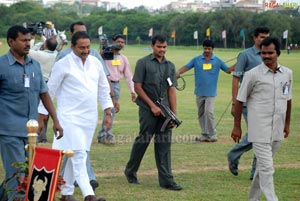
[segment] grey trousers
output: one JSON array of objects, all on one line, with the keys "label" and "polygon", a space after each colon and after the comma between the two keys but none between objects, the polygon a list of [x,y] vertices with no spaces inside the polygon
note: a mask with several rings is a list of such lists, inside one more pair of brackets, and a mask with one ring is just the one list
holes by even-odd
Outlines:
[{"label": "grey trousers", "polygon": [[198,111],[198,119],[200,126],[202,130],[201,134],[203,135],[213,136],[217,134],[216,132],[214,118],[214,109],[215,97],[208,97],[202,96],[198,96],[197,95],[196,100]]},{"label": "grey trousers", "polygon": [[[105,114],[104,112],[103,117],[102,126],[100,131],[98,133],[98,137],[97,135],[98,140],[99,140],[104,137],[113,137],[112,128],[108,131],[106,131],[104,127],[104,122]],[[114,92],[115,98],[117,100],[119,100],[120,94],[120,87],[121,87],[119,82],[111,82],[112,88]],[[115,117],[115,110],[113,107],[111,111],[112,113],[112,123],[113,125],[113,121]]]},{"label": "grey trousers", "polygon": [[252,143],[255,156],[256,156],[257,160],[256,172],[255,172],[250,191],[249,196],[249,201],[256,201],[260,200],[261,191],[263,193],[267,201],[278,201],[278,199],[275,193],[273,178],[274,171],[273,162],[273,156],[275,152],[278,148],[281,142],[277,141],[273,141],[275,142],[267,143]]}]

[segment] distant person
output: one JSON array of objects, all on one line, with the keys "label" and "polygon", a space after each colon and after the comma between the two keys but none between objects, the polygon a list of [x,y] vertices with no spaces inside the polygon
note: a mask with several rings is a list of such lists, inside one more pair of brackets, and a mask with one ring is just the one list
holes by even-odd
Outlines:
[{"label": "distant person", "polygon": [[[134,85],[132,80],[132,76],[130,64],[126,56],[120,52],[123,49],[124,45],[124,36],[121,34],[115,34],[112,38],[113,59],[111,60],[105,60],[105,63],[108,69],[110,74],[108,77],[114,92],[114,98],[119,101],[121,87],[120,86],[120,81],[123,75],[124,75],[128,87],[130,91],[132,101],[135,102],[136,98],[136,95],[134,89]],[[116,142],[113,138],[112,128],[107,132],[105,129],[103,124],[102,123],[102,127],[98,134],[98,143],[109,144],[113,144]],[[112,113],[112,119],[114,119],[115,113],[119,112],[119,108],[113,108]]]},{"label": "distant person", "polygon": [[[81,32],[77,32],[73,35],[71,40],[72,44],[72,52],[54,64],[48,83],[49,91],[52,98],[57,97],[57,113],[65,132],[64,138],[60,141],[54,139],[53,144],[53,148],[63,150],[72,150],[75,154],[67,160],[63,177],[65,184],[61,186],[62,201],[75,200],[73,196],[74,192],[74,182],[76,181],[81,191],[85,201],[93,201],[106,200],[103,198],[96,198],[93,188],[90,184],[86,166],[87,153],[89,153],[98,120],[98,101],[99,101],[105,114],[104,123],[108,131],[111,127],[111,109],[113,106],[110,94],[110,88],[101,63],[97,58],[89,54],[90,48],[90,38],[86,31]],[[38,111],[43,114],[46,114],[42,107]]]},{"label": "distant person", "polygon": [[287,54],[290,54],[291,48],[291,46],[288,46],[287,49]]},{"label": "distant person", "polygon": [[[24,164],[27,153],[26,153],[24,148],[27,143],[28,145],[28,134],[26,125],[27,121],[31,119],[38,120],[38,105],[41,100],[50,114],[50,115],[53,120],[53,131],[58,133],[56,139],[60,139],[63,135],[63,130],[60,125],[52,102],[48,93],[48,89],[40,69],[40,64],[35,60],[28,56],[30,49],[30,42],[31,38],[30,31],[22,26],[15,25],[9,28],[7,32],[7,42],[9,47],[9,51],[0,57],[0,112],[0,151],[5,177],[4,181],[10,178],[20,170],[12,166],[12,163],[19,162]],[[6,201],[7,200],[11,201],[18,198],[22,199],[25,195],[14,195],[14,192],[9,192],[8,190],[14,191],[18,184],[16,178],[12,178],[7,184],[3,182],[0,188],[0,200]],[[9,195],[4,195],[6,190]]]},{"label": "distant person", "polygon": [[246,103],[248,112],[248,141],[252,143],[254,153],[257,159],[256,169],[251,186],[249,197],[249,201],[255,201],[260,200],[261,193],[263,193],[267,201],[279,201],[275,193],[273,178],[274,171],[273,162],[273,157],[275,152],[278,148],[281,140],[289,136],[290,127],[290,123],[292,95],[292,71],[278,63],[277,59],[280,54],[280,44],[277,38],[267,37],[261,43],[261,55],[263,63],[250,70],[245,73],[243,80],[239,89],[235,104],[234,127],[231,136],[234,141],[238,143],[241,138],[242,133],[241,126],[241,116],[243,108],[243,104]]},{"label": "distant person", "polygon": [[195,82],[195,91],[198,113],[198,119],[201,129],[201,137],[196,137],[196,141],[203,142],[216,142],[218,138],[215,126],[214,115],[214,108],[215,98],[217,94],[217,86],[220,69],[221,70],[229,74],[230,74],[234,68],[234,67],[229,68],[223,61],[213,54],[214,44],[212,40],[204,40],[203,45],[204,52],[200,55],[195,57],[187,64],[181,68],[177,71],[176,76],[179,79],[180,75],[193,68],[194,68]]},{"label": "distant person", "polygon": [[[232,86],[232,107],[231,112],[233,116],[234,114],[235,102],[240,82],[242,82],[244,73],[258,65],[262,63],[262,59],[260,53],[260,44],[265,38],[269,36],[269,29],[266,27],[257,27],[254,31],[254,37],[253,35],[254,44],[252,47],[247,49],[243,51],[238,55],[237,62],[235,66],[235,69],[233,73]],[[248,134],[246,133],[241,141],[232,148],[227,154],[229,169],[232,174],[236,176],[238,175],[238,166],[240,158],[245,152],[252,149],[252,143],[248,141],[248,137],[247,139]],[[255,172],[256,160],[254,156],[250,176],[250,180],[252,180]],[[243,112],[243,116],[245,121],[247,125],[247,107],[244,103]]]},{"label": "distant person", "polygon": [[157,35],[152,38],[152,45],[153,53],[138,60],[136,64],[135,72],[133,78],[135,92],[138,94],[136,101],[139,107],[139,115],[140,131],[134,142],[131,152],[130,158],[125,169],[125,175],[129,183],[134,184],[139,184],[137,174],[140,164],[148,146],[154,134],[154,145],[156,165],[158,170],[158,176],[160,187],[170,190],[179,190],[183,189],[180,185],[176,184],[173,178],[171,164],[171,153],[172,129],[166,129],[163,133],[160,129],[164,122],[163,114],[159,106],[158,106],[153,102],[161,98],[162,98],[165,105],[169,106],[172,111],[176,114],[176,89],[177,83],[174,64],[165,58],[165,54],[167,50],[167,40],[165,36]]},{"label": "distant person", "polygon": [[[39,62],[41,67],[42,73],[46,82],[48,81],[53,65],[54,64],[57,53],[56,49],[57,45],[57,40],[54,38],[49,38],[44,42],[42,50],[38,50],[30,49],[29,54],[30,57],[38,61]],[[48,117],[43,123],[43,127],[42,131],[39,132],[38,141],[40,143],[45,143],[48,141],[47,138],[47,133]]]},{"label": "distant person", "polygon": [[54,25],[51,21],[47,21],[45,24],[46,26],[43,30],[43,35],[46,39],[52,37],[56,37],[57,33],[56,29],[55,29]]}]

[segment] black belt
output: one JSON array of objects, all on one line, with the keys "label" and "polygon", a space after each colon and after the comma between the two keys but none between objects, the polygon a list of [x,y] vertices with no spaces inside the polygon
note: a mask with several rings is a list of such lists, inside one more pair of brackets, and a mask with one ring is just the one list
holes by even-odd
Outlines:
[{"label": "black belt", "polygon": [[115,81],[111,80],[111,83],[119,83],[119,81]]}]

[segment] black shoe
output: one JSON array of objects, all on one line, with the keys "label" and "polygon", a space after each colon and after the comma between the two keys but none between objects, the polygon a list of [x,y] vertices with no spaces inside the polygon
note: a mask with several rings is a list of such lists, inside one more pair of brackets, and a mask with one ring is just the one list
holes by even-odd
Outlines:
[{"label": "black shoe", "polygon": [[163,186],[160,186],[163,188],[169,190],[179,191],[183,189],[181,186],[175,183],[167,185]]},{"label": "black shoe", "polygon": [[228,161],[228,166],[231,173],[236,176],[238,175],[238,165],[237,164],[232,162],[229,160]]},{"label": "black shoe", "polygon": [[107,200],[103,197],[98,198],[94,195],[89,195],[85,197],[84,200],[85,201],[105,201]]},{"label": "black shoe", "polygon": [[140,184],[140,183],[137,178],[137,177],[132,174],[125,173],[127,172],[125,170],[124,173],[128,182],[132,184]]},{"label": "black shoe", "polygon": [[99,183],[95,180],[91,180],[90,183],[90,184],[94,191],[95,191],[96,188],[99,187]]},{"label": "black shoe", "polygon": [[254,172],[253,174],[251,173],[250,177],[248,178],[252,181],[254,177]]},{"label": "black shoe", "polygon": [[77,182],[75,180],[74,185],[75,187],[79,187]]},{"label": "black shoe", "polygon": [[98,143],[102,144],[106,144],[105,137],[102,137],[98,139]]}]

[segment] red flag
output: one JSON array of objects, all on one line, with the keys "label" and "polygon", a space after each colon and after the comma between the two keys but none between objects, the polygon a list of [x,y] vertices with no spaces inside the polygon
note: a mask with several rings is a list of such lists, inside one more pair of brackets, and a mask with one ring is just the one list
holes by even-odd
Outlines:
[{"label": "red flag", "polygon": [[27,190],[26,190],[25,201],[32,201],[36,200],[51,201],[55,199],[55,195],[56,191],[58,177],[60,173],[60,168],[62,160],[62,155],[63,157],[62,151],[43,147],[36,146],[34,151],[33,160],[30,173],[29,171]]}]

